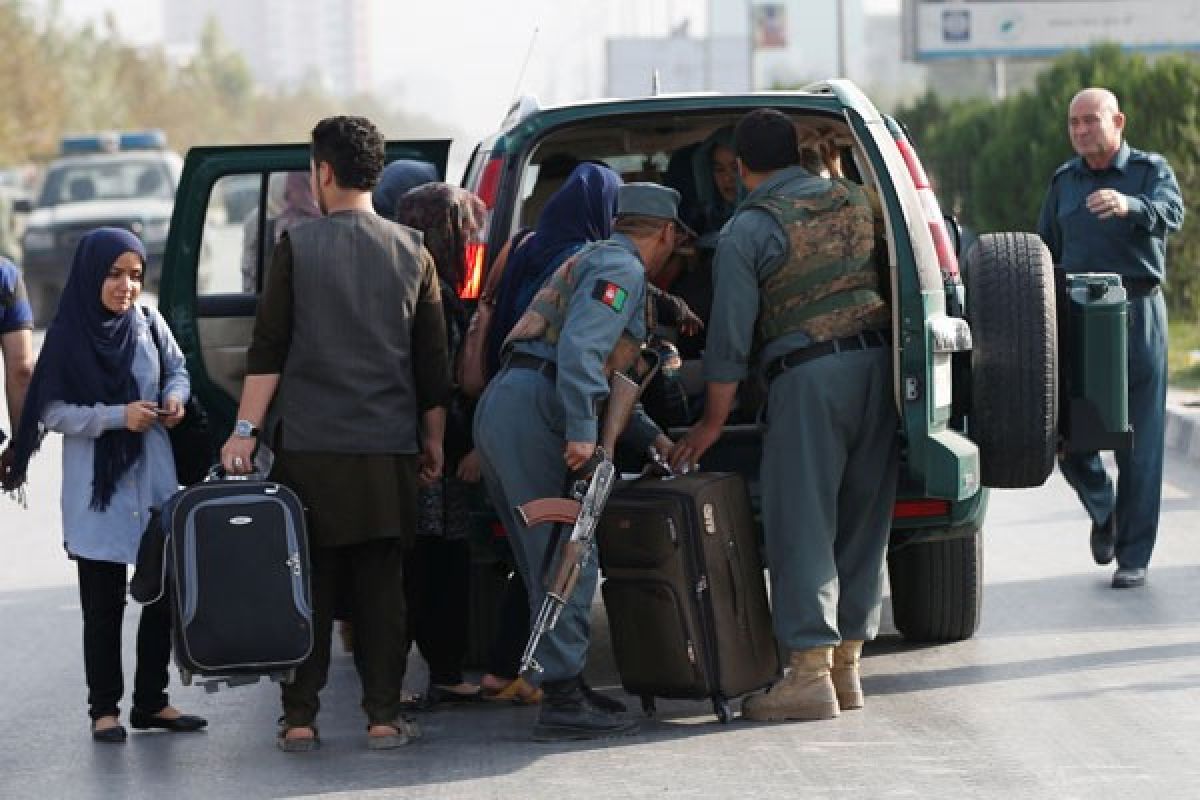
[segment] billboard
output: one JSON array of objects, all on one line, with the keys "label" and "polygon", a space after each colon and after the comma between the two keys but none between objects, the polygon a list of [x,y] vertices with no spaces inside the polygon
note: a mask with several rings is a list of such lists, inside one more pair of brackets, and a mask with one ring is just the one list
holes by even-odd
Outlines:
[{"label": "billboard", "polygon": [[905,0],[904,14],[906,59],[920,61],[953,58],[990,57],[1031,57],[1052,56],[1067,50],[1085,48],[1103,42],[1112,42],[1132,50],[1159,52],[1200,48],[1200,4],[1190,0],[1036,0],[1025,2],[1005,2],[998,0]]}]

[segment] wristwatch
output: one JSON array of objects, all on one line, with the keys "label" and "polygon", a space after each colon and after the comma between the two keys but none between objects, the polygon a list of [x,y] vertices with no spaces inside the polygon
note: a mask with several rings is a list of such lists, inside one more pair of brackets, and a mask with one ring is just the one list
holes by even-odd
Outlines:
[{"label": "wristwatch", "polygon": [[259,429],[252,424],[249,420],[240,419],[236,421],[233,432],[234,436],[240,438],[256,438],[259,434]]}]

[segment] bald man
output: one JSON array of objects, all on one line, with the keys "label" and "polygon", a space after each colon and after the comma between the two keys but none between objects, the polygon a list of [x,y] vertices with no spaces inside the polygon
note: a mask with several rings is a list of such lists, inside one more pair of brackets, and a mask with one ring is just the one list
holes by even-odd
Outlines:
[{"label": "bald man", "polygon": [[1104,88],[1087,88],[1075,95],[1069,106],[1069,137],[1078,156],[1057,168],[1039,216],[1039,232],[1052,253],[1055,264],[1069,272],[1114,272],[1121,276],[1129,299],[1128,406],[1135,437],[1132,449],[1116,453],[1118,476],[1116,490],[1097,453],[1069,454],[1059,459],[1060,470],[1079,496],[1093,522],[1090,540],[1094,560],[1103,566],[1116,558],[1118,566],[1111,581],[1114,588],[1142,587],[1157,534],[1161,495],[1167,367],[1167,313],[1160,285],[1165,281],[1167,235],[1180,229],[1185,211],[1178,183],[1167,161],[1159,154],[1133,149],[1123,139],[1125,120],[1114,93]]}]

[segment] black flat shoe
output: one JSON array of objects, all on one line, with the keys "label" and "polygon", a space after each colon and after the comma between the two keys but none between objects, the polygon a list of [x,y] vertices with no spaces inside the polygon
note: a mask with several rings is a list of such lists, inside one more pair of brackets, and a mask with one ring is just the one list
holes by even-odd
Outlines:
[{"label": "black flat shoe", "polygon": [[197,716],[182,714],[178,717],[173,719],[167,719],[135,708],[130,711],[130,725],[137,730],[162,729],[174,732],[195,732],[207,726],[207,720]]},{"label": "black flat shoe", "polygon": [[122,725],[118,725],[100,730],[96,729],[95,725],[93,722],[91,732],[92,737],[95,742],[110,743],[124,743],[127,738],[127,731]]}]

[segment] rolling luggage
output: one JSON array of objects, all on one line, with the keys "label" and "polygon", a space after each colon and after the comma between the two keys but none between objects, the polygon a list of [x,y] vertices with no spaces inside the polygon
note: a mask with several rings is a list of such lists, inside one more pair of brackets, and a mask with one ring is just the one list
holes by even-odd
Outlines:
[{"label": "rolling luggage", "polygon": [[744,479],[734,473],[696,473],[672,478],[648,476],[617,486],[610,497],[598,530],[599,561],[604,577],[602,588],[618,671],[625,690],[641,697],[643,710],[653,715],[656,698],[709,698],[721,723],[731,721],[729,699],[769,685],[780,674],[780,661],[772,627],[755,524]]},{"label": "rolling luggage", "polygon": [[290,680],[296,667],[308,657],[313,645],[309,556],[304,509],[298,497],[288,488],[273,482],[250,480],[210,480],[179,491],[162,509],[172,600],[174,654],[183,684],[189,686],[194,675],[210,679],[202,682],[208,691],[215,691],[221,683],[233,686],[258,681],[263,675],[275,680]]}]

